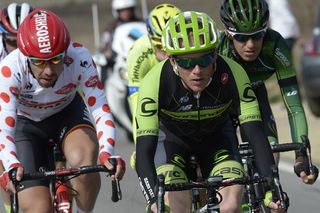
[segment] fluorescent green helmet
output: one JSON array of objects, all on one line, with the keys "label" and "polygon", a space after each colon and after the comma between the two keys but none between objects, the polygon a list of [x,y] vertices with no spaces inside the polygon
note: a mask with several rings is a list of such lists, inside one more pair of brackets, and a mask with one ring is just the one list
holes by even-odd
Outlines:
[{"label": "fluorescent green helmet", "polygon": [[162,44],[166,52],[171,55],[177,55],[209,51],[214,49],[218,46],[219,42],[219,33],[215,23],[206,13],[192,11],[180,13],[178,15],[170,19],[167,24],[163,32],[162,40]]},{"label": "fluorescent green helmet", "polygon": [[159,45],[161,46],[161,38],[163,29],[164,29],[167,22],[170,18],[176,15],[181,12],[177,7],[171,4],[160,4],[155,7],[150,13],[147,19],[147,25],[148,35],[150,40],[154,46]]},{"label": "fluorescent green helmet", "polygon": [[224,0],[220,10],[220,18],[224,25],[229,31],[238,32],[248,32],[248,33],[257,31],[266,28],[269,18],[269,12],[268,5],[265,0]]}]

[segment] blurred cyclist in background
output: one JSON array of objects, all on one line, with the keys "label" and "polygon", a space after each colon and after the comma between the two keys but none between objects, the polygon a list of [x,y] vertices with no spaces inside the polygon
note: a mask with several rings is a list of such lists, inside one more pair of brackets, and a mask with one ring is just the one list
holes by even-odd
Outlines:
[{"label": "blurred cyclist in background", "polygon": [[8,7],[4,8],[1,10],[0,19],[0,40],[1,38],[0,47],[0,61],[8,54],[12,51],[17,48],[17,32],[18,28],[24,19],[28,14],[28,13],[32,11],[32,8],[29,4],[25,3],[20,4],[22,5],[15,3],[11,3]]},{"label": "blurred cyclist in background", "polygon": [[112,0],[112,12],[114,19],[111,23],[108,24],[102,35],[100,46],[100,50],[106,58],[107,59],[107,63],[106,68],[102,70],[101,77],[101,81],[104,82],[106,78],[107,80],[109,69],[112,69],[115,62],[116,53],[112,50],[112,45],[113,37],[115,30],[119,25],[130,22],[143,21],[143,20],[137,17],[136,12],[136,0]]},{"label": "blurred cyclist in background", "polygon": [[[164,3],[165,4],[160,4],[154,7],[152,11],[150,12],[146,22],[147,22],[147,26],[148,34],[138,39],[133,45],[128,54],[127,59],[127,65],[129,73],[129,80],[128,85],[130,102],[132,113],[133,132],[134,142],[136,141],[135,136],[135,122],[138,93],[141,81],[144,77],[151,69],[155,65],[167,57],[166,53],[163,50],[161,40],[162,32],[168,20],[179,13],[180,9],[173,5]],[[131,167],[134,168],[135,162],[135,151],[132,155],[130,163]]]},{"label": "blurred cyclist in background", "polygon": [[[17,48],[17,32],[20,25],[25,18],[33,9],[28,3],[16,4],[18,3],[11,3],[6,7],[1,10],[0,17],[0,55],[0,62],[11,52]],[[6,192],[1,188],[4,206],[6,213],[10,213],[10,197],[8,192]],[[2,164],[0,166],[0,172],[2,175],[3,169],[4,171]]]}]

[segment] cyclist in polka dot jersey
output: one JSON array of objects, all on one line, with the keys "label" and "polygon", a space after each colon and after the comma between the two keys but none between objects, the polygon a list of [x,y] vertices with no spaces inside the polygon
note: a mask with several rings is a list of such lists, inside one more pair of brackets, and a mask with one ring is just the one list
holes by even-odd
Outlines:
[{"label": "cyclist in polka dot jersey", "polygon": [[[70,42],[70,36],[64,23],[57,15],[47,10],[34,10],[26,18],[18,30],[18,49],[9,54],[0,64],[0,125],[0,158],[7,172],[16,167],[18,180],[22,178],[24,172],[33,172],[42,167],[48,167],[47,156],[47,139],[52,138],[62,144],[62,150],[66,158],[67,163],[71,166],[95,165],[99,156],[100,163],[111,169],[109,158],[116,158],[117,163],[115,178],[121,179],[125,172],[125,164],[121,157],[114,155],[115,137],[115,128],[113,119],[107,102],[102,83],[99,81],[96,67],[88,50],[78,43]],[[22,182],[22,186],[19,190],[19,204],[23,212],[51,212],[51,201],[48,182],[44,180]],[[100,186],[100,177],[98,173],[78,176],[73,183],[73,188],[79,192],[75,198],[78,208],[78,212],[92,212]],[[12,191],[14,190],[8,178],[3,178],[1,182],[2,187]],[[82,91],[80,95],[77,91]]]}]

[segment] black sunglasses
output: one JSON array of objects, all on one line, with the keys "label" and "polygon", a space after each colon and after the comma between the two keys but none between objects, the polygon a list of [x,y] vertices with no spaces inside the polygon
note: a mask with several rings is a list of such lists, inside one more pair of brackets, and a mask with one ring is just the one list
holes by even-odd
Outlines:
[{"label": "black sunglasses", "polygon": [[204,55],[200,57],[194,58],[182,58],[178,57],[175,55],[172,56],[175,61],[176,61],[179,66],[185,69],[192,69],[197,65],[198,65],[203,68],[204,68],[215,62],[215,58],[213,53],[211,51],[211,53]]},{"label": "black sunglasses", "polygon": [[245,42],[249,40],[250,38],[255,41],[257,41],[263,38],[266,32],[266,29],[264,29],[251,33],[237,33],[229,31],[228,32],[234,39],[240,42]]}]

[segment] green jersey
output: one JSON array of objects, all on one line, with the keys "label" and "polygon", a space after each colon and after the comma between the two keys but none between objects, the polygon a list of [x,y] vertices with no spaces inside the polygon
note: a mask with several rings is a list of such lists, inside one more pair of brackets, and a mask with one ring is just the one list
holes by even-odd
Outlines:
[{"label": "green jersey", "polygon": [[[301,142],[301,135],[307,135],[308,129],[305,115],[298,89],[295,70],[293,66],[291,56],[288,48],[286,45],[285,41],[279,33],[273,30],[268,29],[263,39],[263,44],[261,52],[256,60],[249,62],[243,61],[237,53],[231,41],[227,36],[223,34],[219,49],[219,53],[236,61],[244,68],[250,80],[258,100],[262,116],[267,130],[267,128],[273,133],[268,134],[269,140],[277,140],[277,135],[274,121],[267,98],[267,92],[265,88],[264,82],[274,74],[276,75],[280,89],[283,101],[287,110],[291,131],[292,138],[294,142]],[[275,136],[269,136],[273,134]]]},{"label": "green jersey", "polygon": [[129,79],[128,83],[129,89],[129,95],[130,95],[138,91],[139,86],[141,81],[144,77],[158,61],[155,56],[154,51],[149,40],[148,35],[145,35],[141,37],[133,44],[127,56],[127,65],[129,72]]},{"label": "green jersey", "polygon": [[129,76],[128,83],[128,91],[132,114],[133,134],[134,142],[136,142],[135,129],[135,122],[137,103],[138,93],[141,81],[147,73],[151,70],[153,66],[159,63],[155,55],[154,50],[151,45],[148,35],[144,35],[137,40],[133,45],[130,50],[127,56],[128,78]]}]

